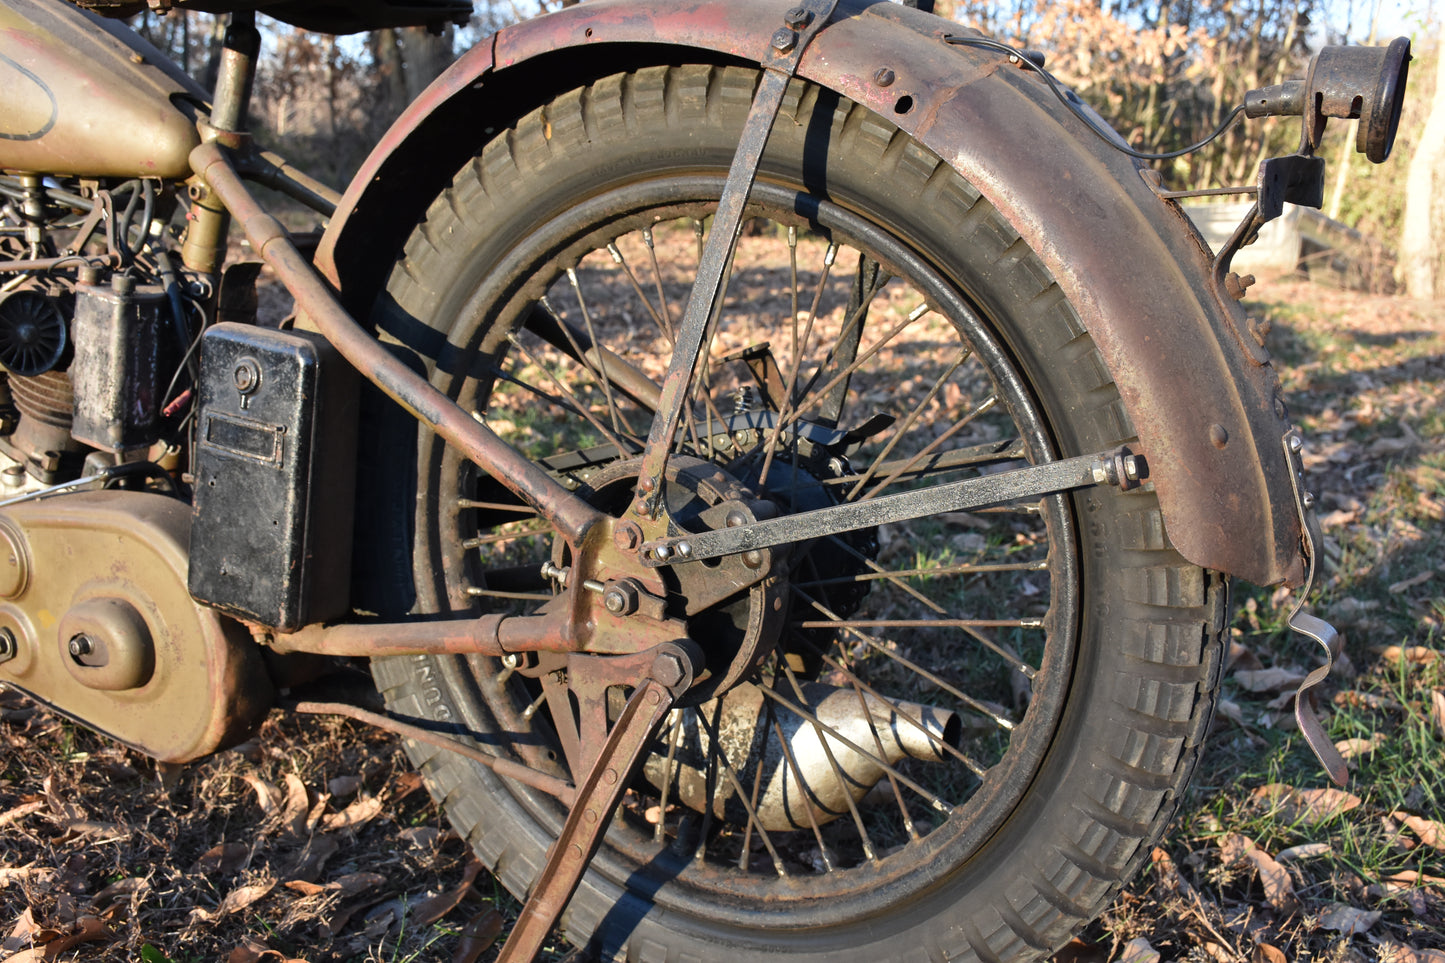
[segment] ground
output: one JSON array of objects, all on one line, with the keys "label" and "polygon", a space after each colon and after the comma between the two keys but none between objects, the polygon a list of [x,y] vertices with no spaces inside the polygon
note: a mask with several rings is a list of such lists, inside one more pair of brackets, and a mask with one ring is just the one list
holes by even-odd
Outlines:
[{"label": "ground", "polygon": [[[1445,307],[1279,280],[1252,288],[1249,308],[1273,324],[1269,338],[1308,444],[1305,455],[1325,532],[1323,587],[1312,608],[1342,628],[1348,655],[1326,684],[1319,708],[1354,771],[1345,790],[1333,789],[1294,729],[1290,700],[1300,677],[1318,663],[1312,644],[1284,630],[1287,596],[1237,585],[1235,640],[1210,747],[1175,823],[1140,875],[1060,960],[1364,960],[1445,963],[1445,778],[1445,535]],[[16,960],[179,961],[464,961],[489,958],[517,909],[445,825],[393,737],[344,720],[273,714],[248,743],[182,770],[166,769],[35,707],[14,693],[0,694],[0,957]]]}]

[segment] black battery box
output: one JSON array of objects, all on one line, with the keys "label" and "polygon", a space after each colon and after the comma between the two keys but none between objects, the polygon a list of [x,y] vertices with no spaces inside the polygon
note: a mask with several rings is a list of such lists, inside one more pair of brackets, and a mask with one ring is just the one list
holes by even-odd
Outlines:
[{"label": "black battery box", "polygon": [[222,322],[210,328],[203,337],[194,465],[194,511],[190,550],[189,590],[196,599],[244,619],[285,631],[348,613],[354,500],[358,379],[354,370],[321,335]]}]

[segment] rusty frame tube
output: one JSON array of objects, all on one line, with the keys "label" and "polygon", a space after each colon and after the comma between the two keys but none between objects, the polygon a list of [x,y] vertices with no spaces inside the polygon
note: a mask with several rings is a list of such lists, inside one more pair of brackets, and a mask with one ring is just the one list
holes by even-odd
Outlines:
[{"label": "rusty frame tube", "polygon": [[405,365],[351,317],[291,241],[287,230],[253,198],[223,147],[213,141],[196,147],[191,154],[192,166],[236,220],[257,252],[271,267],[316,328],[367,379],[546,518],[574,546],[601,515],[454,402],[450,397]]},{"label": "rusty frame tube", "polygon": [[514,616],[487,614],[472,619],[391,623],[344,623],[327,626],[311,625],[294,632],[276,634],[269,648],[279,653],[303,652],[327,656],[368,658],[424,654],[455,655],[474,654],[499,658],[508,654],[533,651],[565,652],[574,650],[566,620],[558,615]]},{"label": "rusty frame tube", "polygon": [[[1034,248],[1077,311],[1082,331],[1068,318],[1068,337],[1089,333],[1121,395],[1120,426],[1131,423],[1150,458],[1169,538],[1186,560],[1264,585],[1303,582],[1302,524],[1291,502],[1290,468],[1278,450],[1288,425],[1277,375],[1267,360],[1248,350],[1244,308],[1211,276],[1212,253],[1175,202],[1157,196],[1141,176],[1142,166],[1104,144],[1056,102],[1037,76],[997,54],[946,44],[942,37],[963,30],[955,23],[882,0],[841,0],[832,21],[815,37],[799,63],[798,75],[861,104],[902,129],[964,176]],[[615,72],[678,61],[766,64],[772,34],[788,0],[691,0],[663,6],[640,0],[596,0],[506,28],[463,56],[416,101],[384,137],[350,186],[317,251],[317,266],[356,312],[377,296],[394,250],[457,169],[470,160],[488,130],[499,130],[552,97]],[[476,139],[456,137],[458,128],[478,130]]]},{"label": "rusty frame tube", "polygon": [[119,256],[115,254],[96,255],[96,256],[75,254],[36,260],[22,260],[0,261],[0,273],[20,273],[28,271],[42,271],[57,267],[66,262],[80,261],[86,264],[97,264],[114,267],[118,266],[120,262]]},{"label": "rusty frame tube", "polygon": [[561,779],[504,758],[490,755],[456,739],[345,703],[298,702],[287,704],[283,703],[283,707],[302,714],[335,715],[352,719],[396,734],[409,739],[455,753],[490,768],[500,776],[531,787],[554,797],[569,807],[576,803],[577,789]]}]

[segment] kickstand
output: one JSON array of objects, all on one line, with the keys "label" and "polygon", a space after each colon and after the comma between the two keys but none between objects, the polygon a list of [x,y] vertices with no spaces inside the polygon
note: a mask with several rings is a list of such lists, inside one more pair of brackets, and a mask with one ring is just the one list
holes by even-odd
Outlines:
[{"label": "kickstand", "polygon": [[645,758],[659,728],[680,695],[688,689],[701,656],[690,642],[677,642],[656,646],[649,670],[631,696],[578,791],[575,802],[533,890],[498,957],[496,963],[526,963],[533,960],[576,889],[601,842],[622,797]]}]

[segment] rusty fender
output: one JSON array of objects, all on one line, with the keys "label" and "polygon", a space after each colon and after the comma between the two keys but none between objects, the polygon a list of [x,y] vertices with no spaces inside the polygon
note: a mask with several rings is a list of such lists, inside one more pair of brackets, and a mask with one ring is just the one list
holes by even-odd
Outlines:
[{"label": "rusty fender", "polygon": [[[1213,279],[1210,252],[1176,205],[1153,194],[1139,173],[1141,165],[1103,143],[1057,102],[1037,76],[993,52],[945,44],[943,35],[962,32],[961,26],[893,3],[845,0],[805,52],[797,73],[885,116],[951,165],[1009,220],[1048,266],[1097,345],[1147,455],[1171,541],[1189,561],[1264,585],[1304,581],[1300,525],[1281,439],[1287,427],[1277,379],[1265,352],[1246,335],[1244,311]],[[678,62],[763,63],[788,3],[783,0],[705,0],[663,5],[640,0],[597,0],[505,29],[464,56],[430,87],[386,135],[350,186],[322,242],[316,261],[355,315],[365,317],[401,245],[430,202],[491,135],[556,95],[617,71]]]}]

